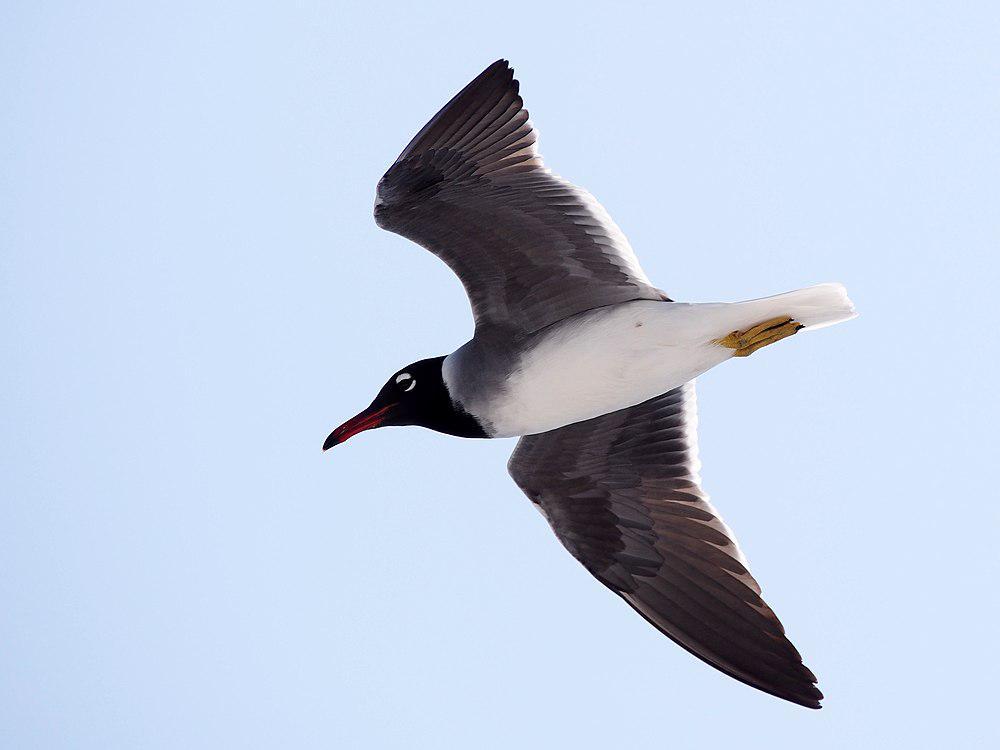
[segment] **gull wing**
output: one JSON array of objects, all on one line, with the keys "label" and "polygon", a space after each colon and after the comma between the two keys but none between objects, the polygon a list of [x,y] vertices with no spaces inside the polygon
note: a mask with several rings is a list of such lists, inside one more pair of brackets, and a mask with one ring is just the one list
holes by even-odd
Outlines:
[{"label": "gull wing", "polygon": [[690,383],[642,404],[545,433],[522,437],[507,467],[515,481],[544,514],[560,541],[592,574],[672,640],[722,672],[763,691],[810,708],[819,708],[821,696],[814,676],[784,633],[781,623],[764,600],[735,539],[701,489],[698,471],[694,385]]},{"label": "gull wing", "polygon": [[477,328],[491,326],[507,329],[516,334],[528,334],[584,310],[639,299],[664,300],[665,295],[649,283],[624,235],[592,195],[549,172],[536,148],[536,135],[518,92],[520,86],[506,60],[499,60],[489,67],[452,99],[413,139],[378,184],[374,216],[379,226],[417,242],[444,261],[461,280],[470,300]]}]

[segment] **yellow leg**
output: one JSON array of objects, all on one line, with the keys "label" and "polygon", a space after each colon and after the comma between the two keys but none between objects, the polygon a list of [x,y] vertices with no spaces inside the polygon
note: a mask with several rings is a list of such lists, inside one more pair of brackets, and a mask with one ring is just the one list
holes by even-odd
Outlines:
[{"label": "yellow leg", "polygon": [[748,356],[759,349],[796,333],[805,327],[787,315],[765,321],[744,331],[734,331],[723,338],[714,340],[717,344],[734,350],[734,356],[743,357]]}]

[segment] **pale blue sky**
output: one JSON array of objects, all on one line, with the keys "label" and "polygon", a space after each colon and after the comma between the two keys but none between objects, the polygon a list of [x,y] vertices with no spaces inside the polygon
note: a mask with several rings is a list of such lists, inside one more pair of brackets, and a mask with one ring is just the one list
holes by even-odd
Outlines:
[{"label": "pale blue sky", "polygon": [[[978,747],[994,744],[997,647],[997,307],[1000,236],[1000,11],[995,3],[604,4],[218,3],[4,3],[0,9],[0,728],[2,748],[45,748]],[[513,61],[550,166],[595,193],[629,236],[650,276],[678,300],[742,300],[832,279],[846,283],[862,315],[857,321],[794,339],[700,379],[703,482],[741,541],[759,581],[828,697],[820,713],[785,703],[723,677],[660,636],[572,560],[504,471],[514,441],[463,441],[415,429],[371,432],[324,456],[319,447],[330,429],[365,405],[396,366],[456,348],[472,331],[461,285],[431,255],[373,225],[374,183],[417,129],[461,86],[498,56]]]}]

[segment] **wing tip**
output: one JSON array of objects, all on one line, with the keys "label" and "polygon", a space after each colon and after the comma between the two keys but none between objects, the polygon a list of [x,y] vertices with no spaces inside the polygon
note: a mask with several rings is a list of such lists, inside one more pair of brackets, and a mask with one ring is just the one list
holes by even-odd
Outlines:
[{"label": "wing tip", "polygon": [[823,708],[823,706],[821,702],[824,698],[823,694],[814,686],[816,697],[803,698],[791,697],[774,693],[777,697],[782,698],[798,705],[814,710],[819,710]]},{"label": "wing tip", "polygon": [[510,86],[515,95],[519,95],[520,86],[520,82],[515,76],[514,68],[506,58],[501,58],[494,62],[484,70],[480,77],[485,78],[495,75],[499,78],[501,82]]},{"label": "wing tip", "polygon": [[802,669],[801,681],[792,678],[778,682],[772,679],[763,679],[712,658],[710,654],[700,651],[674,635],[638,607],[621,591],[603,581],[605,585],[658,631],[686,651],[723,674],[750,687],[791,703],[815,710],[821,709],[824,696],[817,686],[817,679],[810,669],[800,660],[797,665]]},{"label": "wing tip", "polygon": [[440,146],[446,144],[449,137],[455,136],[456,123],[476,122],[476,115],[482,116],[483,112],[476,113],[476,103],[498,101],[505,95],[512,95],[520,110],[525,108],[519,94],[519,81],[514,78],[514,71],[507,58],[500,58],[489,65],[458,92],[437,112],[411,140],[393,163],[398,163],[415,151],[432,146]]},{"label": "wing tip", "polygon": [[816,679],[811,672],[803,663],[802,667],[810,678],[810,682],[805,684],[800,688],[777,690],[773,691],[766,688],[761,688],[756,685],[751,685],[783,699],[804,707],[816,710],[823,708],[821,701],[826,698],[817,686]]},{"label": "wing tip", "polygon": [[473,89],[482,84],[487,80],[495,78],[512,82],[516,88],[519,84],[514,78],[514,70],[507,58],[500,58],[489,65],[465,87],[463,91]]}]

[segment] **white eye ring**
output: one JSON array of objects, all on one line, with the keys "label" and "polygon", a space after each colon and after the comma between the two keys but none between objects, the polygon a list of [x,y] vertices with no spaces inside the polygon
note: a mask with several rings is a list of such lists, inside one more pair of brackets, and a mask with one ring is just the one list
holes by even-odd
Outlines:
[{"label": "white eye ring", "polygon": [[410,381],[403,388],[404,392],[409,392],[416,386],[416,382],[409,373],[402,373],[396,377],[395,382],[400,385],[406,381]]}]

